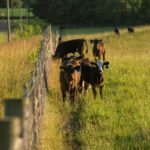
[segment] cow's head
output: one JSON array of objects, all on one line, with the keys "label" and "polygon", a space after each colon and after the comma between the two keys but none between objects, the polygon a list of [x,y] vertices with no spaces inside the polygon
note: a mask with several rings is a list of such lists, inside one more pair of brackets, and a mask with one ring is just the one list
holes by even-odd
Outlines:
[{"label": "cow's head", "polygon": [[98,60],[96,63],[98,67],[99,70],[102,71],[103,71],[103,61],[102,60]]},{"label": "cow's head", "polygon": [[76,73],[80,73],[80,65],[75,66],[72,64],[67,64],[69,65],[61,66],[60,65],[60,69],[65,72],[66,77],[68,81],[70,81],[74,80],[74,74]]},{"label": "cow's head", "polygon": [[93,39],[95,40],[90,40],[91,44],[94,44],[96,46],[100,41],[101,43],[102,39]]}]

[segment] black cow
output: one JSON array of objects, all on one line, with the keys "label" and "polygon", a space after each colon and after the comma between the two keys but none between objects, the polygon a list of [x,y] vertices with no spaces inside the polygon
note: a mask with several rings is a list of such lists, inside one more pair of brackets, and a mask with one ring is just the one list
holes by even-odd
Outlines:
[{"label": "black cow", "polygon": [[129,33],[133,33],[134,31],[135,30],[131,27],[128,27],[128,31]]},{"label": "black cow", "polygon": [[104,44],[102,39],[99,40],[97,39],[93,40],[90,40],[91,44],[93,44],[93,55],[96,62],[97,60],[97,56],[99,60],[100,59],[102,55],[103,59],[104,62],[105,60],[105,51]]},{"label": "black cow", "polygon": [[71,53],[75,54],[73,53],[77,52],[81,55],[79,56],[85,56],[83,55],[84,43],[86,46],[86,53],[88,52],[88,48],[87,43],[85,39],[73,39],[75,40],[71,40],[60,43],[57,47],[54,55],[53,58],[63,58],[67,56],[67,54]]},{"label": "black cow", "polygon": [[114,28],[114,32],[116,35],[120,35],[119,29],[118,28]]},{"label": "black cow", "polygon": [[88,88],[90,84],[91,86],[93,91],[94,97],[95,99],[97,94],[97,93],[95,88],[98,87],[99,89],[100,94],[101,98],[103,97],[102,92],[103,85],[104,79],[104,75],[102,69],[101,70],[97,63],[92,62],[85,60],[87,61],[83,61],[81,64],[81,72],[80,85],[79,83],[80,87],[80,92],[82,92],[82,86],[84,81],[85,83],[85,92]]}]

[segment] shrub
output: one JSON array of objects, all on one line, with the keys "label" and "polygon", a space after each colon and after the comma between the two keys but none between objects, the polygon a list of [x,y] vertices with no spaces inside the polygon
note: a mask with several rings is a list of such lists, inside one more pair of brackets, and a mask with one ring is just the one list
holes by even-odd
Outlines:
[{"label": "shrub", "polygon": [[19,37],[25,38],[29,37],[33,35],[41,34],[43,31],[43,30],[47,25],[47,23],[46,23],[41,20],[37,18],[33,20],[29,23],[24,23],[22,27],[22,31],[21,33],[21,28],[20,24],[19,26],[16,26],[16,28],[14,30],[16,34],[17,38],[21,38]]}]

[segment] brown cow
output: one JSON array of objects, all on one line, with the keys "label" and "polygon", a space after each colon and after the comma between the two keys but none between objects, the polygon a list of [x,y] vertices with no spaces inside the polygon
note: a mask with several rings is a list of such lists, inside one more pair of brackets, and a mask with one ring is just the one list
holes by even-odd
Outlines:
[{"label": "brown cow", "polygon": [[101,41],[99,43],[98,41],[97,47],[99,54],[98,52],[99,56],[99,61],[101,58],[102,57],[103,57],[103,61],[105,61],[105,50],[104,43],[105,42]]},{"label": "brown cow", "polygon": [[102,57],[103,57],[103,61],[105,61],[105,52],[104,43],[102,39],[99,40],[97,39],[93,40],[89,40],[91,41],[91,44],[93,44],[93,55],[96,62],[97,60],[97,56],[99,61],[101,58]]},{"label": "brown cow", "polygon": [[80,69],[80,64],[78,64],[76,60],[70,60],[70,61],[68,60],[67,62],[63,62],[63,65],[59,68],[61,69],[60,74],[60,81],[62,94],[63,100],[64,102],[66,99],[66,93],[68,92],[70,96],[70,98],[73,102],[76,98],[78,93],[78,90],[80,79],[81,74]]}]

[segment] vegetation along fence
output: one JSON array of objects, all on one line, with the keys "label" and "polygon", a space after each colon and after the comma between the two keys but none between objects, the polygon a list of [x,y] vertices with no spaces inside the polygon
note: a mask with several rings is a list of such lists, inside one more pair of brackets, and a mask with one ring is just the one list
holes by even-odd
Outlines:
[{"label": "vegetation along fence", "polygon": [[[49,89],[50,84],[49,86],[50,64],[52,60],[52,58],[51,57],[56,47],[59,34],[56,30],[49,26],[44,33],[44,35],[42,43],[41,50],[38,57],[38,61],[35,64],[35,68],[33,73],[32,74],[31,78],[30,83],[25,83],[23,86],[23,98],[17,99],[5,99],[3,100],[4,106],[4,118],[0,120],[0,150],[29,150],[38,149],[38,144],[40,133],[40,129],[43,116],[43,114],[44,104],[47,98],[47,93]],[[26,85],[31,85],[29,86]]]}]

